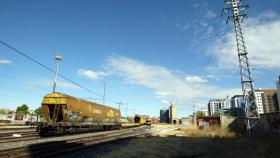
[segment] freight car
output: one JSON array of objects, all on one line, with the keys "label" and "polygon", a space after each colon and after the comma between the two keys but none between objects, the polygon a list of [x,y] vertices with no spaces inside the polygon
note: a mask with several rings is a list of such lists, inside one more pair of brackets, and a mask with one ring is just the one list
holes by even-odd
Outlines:
[{"label": "freight car", "polygon": [[42,107],[43,117],[45,121],[39,126],[37,130],[40,136],[53,133],[58,134],[64,134],[70,132],[82,130],[87,129],[91,129],[96,127],[100,128],[101,127],[105,129],[112,129],[121,127],[120,118],[121,115],[119,110],[117,109],[84,100],[64,94],[60,93],[51,93],[46,95],[43,99],[42,103]]},{"label": "freight car", "polygon": [[148,120],[148,116],[144,115],[135,115],[134,120],[135,123],[139,123],[141,125],[145,125],[147,120]]}]

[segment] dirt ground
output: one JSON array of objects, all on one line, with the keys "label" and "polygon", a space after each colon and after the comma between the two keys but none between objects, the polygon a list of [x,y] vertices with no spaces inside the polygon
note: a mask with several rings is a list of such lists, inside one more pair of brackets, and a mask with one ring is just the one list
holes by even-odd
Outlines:
[{"label": "dirt ground", "polygon": [[280,153],[279,151],[280,143],[280,136],[276,134],[249,137],[235,134],[226,130],[221,130],[218,128],[207,130],[199,130],[193,127],[165,125],[159,125],[152,127],[155,129],[166,129],[166,131],[155,133],[153,135],[146,137],[142,137],[107,143],[95,146],[81,152],[66,156],[66,157],[99,158],[172,158],[183,158],[188,157],[211,158],[225,157],[226,158],[247,158],[251,157],[258,158],[278,158]]}]

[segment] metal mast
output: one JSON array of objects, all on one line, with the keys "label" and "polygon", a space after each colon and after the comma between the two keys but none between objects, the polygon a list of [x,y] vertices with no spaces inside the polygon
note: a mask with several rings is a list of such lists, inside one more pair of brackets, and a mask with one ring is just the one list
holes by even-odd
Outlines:
[{"label": "metal mast", "polygon": [[53,94],[55,92],[57,79],[58,77],[59,64],[62,60],[62,56],[60,54],[56,53],[55,55],[55,59],[57,63],[56,64],[56,68],[54,81],[53,86]]},{"label": "metal mast", "polygon": [[196,105],[196,103],[194,102],[192,102],[193,110],[193,122],[195,126],[197,124],[197,120],[196,122],[197,118]]},{"label": "metal mast", "polygon": [[253,85],[253,81],[247,55],[248,53],[245,45],[244,38],[241,26],[241,22],[243,22],[244,18],[247,17],[247,10],[249,6],[250,5],[243,5],[241,4],[241,0],[225,0],[223,9],[222,14],[231,12],[231,15],[228,16],[226,23],[228,23],[229,20],[233,21],[236,36],[237,50],[239,59],[239,63],[241,82],[242,88],[245,104],[245,110],[247,121],[247,129],[250,133],[251,126],[252,127],[255,122],[255,119],[259,117],[257,110],[255,99],[254,89]]},{"label": "metal mast", "polygon": [[103,93],[103,105],[105,105],[105,101],[106,93],[106,82],[104,82]]},{"label": "metal mast", "polygon": [[119,111],[121,111],[121,105],[125,104],[120,101],[117,103],[115,103],[119,105],[118,109],[119,107]]}]

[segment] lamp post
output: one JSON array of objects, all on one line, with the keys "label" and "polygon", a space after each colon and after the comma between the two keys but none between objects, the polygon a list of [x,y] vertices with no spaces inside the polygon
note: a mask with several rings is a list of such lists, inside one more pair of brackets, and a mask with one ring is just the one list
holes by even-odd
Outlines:
[{"label": "lamp post", "polygon": [[57,79],[58,77],[59,64],[62,60],[62,56],[60,54],[56,53],[55,56],[56,64],[56,68],[54,81],[53,86],[53,93],[55,93]]}]

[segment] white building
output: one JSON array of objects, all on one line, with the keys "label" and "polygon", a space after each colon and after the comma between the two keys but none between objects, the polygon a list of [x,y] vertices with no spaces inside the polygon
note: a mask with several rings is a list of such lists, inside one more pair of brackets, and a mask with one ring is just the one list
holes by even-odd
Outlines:
[{"label": "white building", "polygon": [[222,109],[229,109],[229,105],[227,103],[226,99],[211,99],[208,104],[208,112],[209,116],[211,116],[216,112],[218,112]]},{"label": "white building", "polygon": [[170,114],[169,117],[170,115],[170,123],[172,124],[176,124],[177,123],[176,114],[176,105],[174,101],[170,103],[172,104],[171,105],[169,110]]},{"label": "white building", "polygon": [[231,110],[231,114],[233,114],[235,116],[245,116],[245,110],[244,112],[245,104],[245,103],[243,95],[234,95],[231,99],[231,108],[230,106]]},{"label": "white building", "polygon": [[232,97],[231,100],[231,108],[244,108],[245,106],[244,99],[243,95],[236,95]]},{"label": "white building", "polygon": [[261,89],[257,89],[256,91],[255,89],[255,99],[256,97],[257,110],[258,114],[263,114],[264,113],[263,108],[263,101],[262,97],[263,91]]},{"label": "white building", "polygon": [[276,80],[277,94],[278,106],[280,106],[280,75],[277,82]]}]

